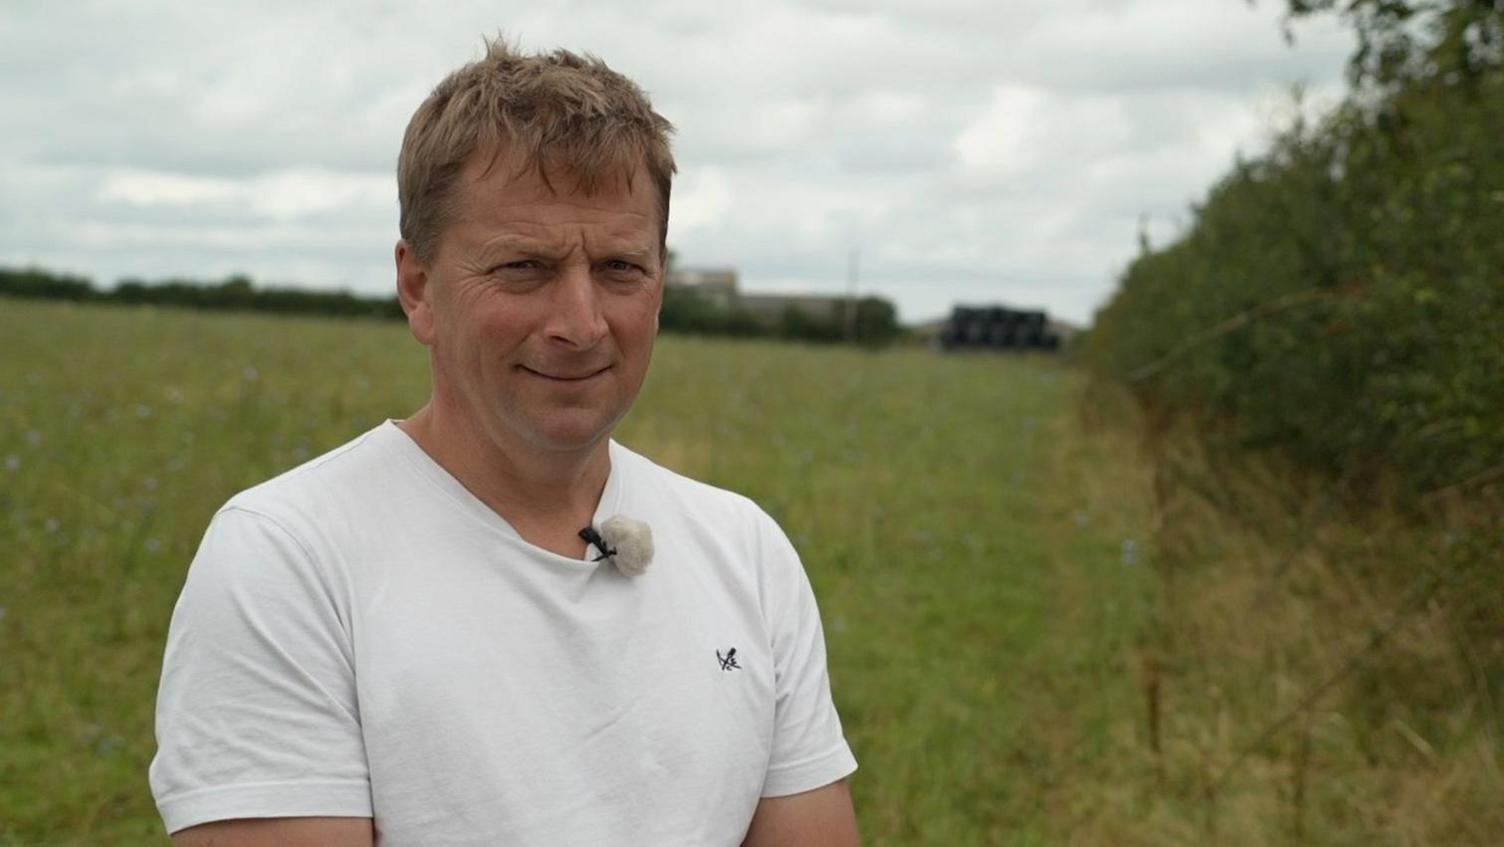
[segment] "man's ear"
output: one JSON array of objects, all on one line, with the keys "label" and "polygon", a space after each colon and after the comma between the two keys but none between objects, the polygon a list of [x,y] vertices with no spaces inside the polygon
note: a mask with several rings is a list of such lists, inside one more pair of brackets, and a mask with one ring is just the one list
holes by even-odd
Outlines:
[{"label": "man's ear", "polygon": [[430,269],[428,264],[420,259],[410,243],[400,238],[395,245],[394,255],[396,267],[398,299],[408,321],[411,332],[418,341],[426,346],[432,346],[435,337],[433,310],[431,300],[433,292],[430,286]]}]

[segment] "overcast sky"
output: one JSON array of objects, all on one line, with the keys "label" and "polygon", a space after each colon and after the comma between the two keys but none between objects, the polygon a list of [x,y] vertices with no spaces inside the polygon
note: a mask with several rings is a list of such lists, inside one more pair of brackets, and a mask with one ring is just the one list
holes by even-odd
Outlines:
[{"label": "overcast sky", "polygon": [[415,107],[448,70],[480,55],[482,34],[503,29],[527,47],[590,50],[640,83],[675,126],[679,169],[668,241],[684,265],[735,267],[747,291],[844,292],[850,256],[857,252],[860,290],[893,299],[908,322],[941,316],[955,303],[1011,303],[1083,323],[1109,295],[1136,242],[1141,216],[1159,244],[1186,222],[1186,209],[1231,165],[1237,152],[1258,153],[1290,103],[1289,86],[1304,82],[1318,100],[1336,97],[1352,39],[1332,21],[1301,22],[1293,48],[1280,37],[1281,3],[1232,0],[894,0],[890,2],[497,2],[59,2],[6,0],[0,27],[0,265],[32,264],[90,275],[105,286],[123,277],[220,277],[242,271],[262,282],[385,293],[392,290],[391,249],[397,233],[394,164],[402,130]]}]

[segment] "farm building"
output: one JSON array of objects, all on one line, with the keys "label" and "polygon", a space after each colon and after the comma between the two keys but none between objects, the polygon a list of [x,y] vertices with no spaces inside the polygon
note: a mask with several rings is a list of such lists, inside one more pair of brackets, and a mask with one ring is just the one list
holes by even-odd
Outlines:
[{"label": "farm building", "polygon": [[895,307],[888,301],[878,296],[851,297],[820,294],[755,294],[738,291],[738,273],[733,269],[671,267],[667,275],[662,325],[671,331],[720,332],[736,335],[763,335],[824,341],[859,341],[865,343],[885,343],[900,334]]},{"label": "farm building", "polygon": [[723,308],[728,308],[737,300],[738,274],[735,269],[725,268],[684,268],[672,267],[667,274],[665,282],[667,286],[693,292],[705,300]]},{"label": "farm building", "polygon": [[738,298],[737,305],[756,319],[769,325],[776,324],[790,309],[801,312],[812,318],[822,320],[843,321],[851,302],[848,298],[817,295],[779,294],[744,294]]},{"label": "farm building", "polygon": [[842,324],[847,318],[847,310],[853,308],[855,301],[847,297],[810,294],[752,294],[739,291],[739,276],[734,268],[675,268],[669,270],[665,281],[668,288],[689,292],[721,309],[735,309],[760,324],[770,327],[778,326],[790,311],[797,312],[814,321],[830,321]]}]

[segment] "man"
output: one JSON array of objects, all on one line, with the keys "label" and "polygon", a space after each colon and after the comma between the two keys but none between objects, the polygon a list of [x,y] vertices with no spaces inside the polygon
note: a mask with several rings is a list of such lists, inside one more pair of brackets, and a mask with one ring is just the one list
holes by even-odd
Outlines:
[{"label": "man", "polygon": [[[566,52],[522,56],[500,41],[442,82],[411,119],[399,158],[398,292],[413,334],[430,352],[433,396],[421,409],[232,499],[212,520],[174,613],[159,696],[152,788],[175,845],[437,845],[441,844],[848,845],[859,841],[845,778],[856,768],[830,697],[818,613],[799,560],[783,534],[751,501],[671,474],[609,439],[646,377],[661,302],[672,163],[666,122],[635,85],[598,61]],[[619,515],[647,528],[617,542],[593,533]],[[629,543],[642,546],[652,533],[646,571],[625,564]]]}]

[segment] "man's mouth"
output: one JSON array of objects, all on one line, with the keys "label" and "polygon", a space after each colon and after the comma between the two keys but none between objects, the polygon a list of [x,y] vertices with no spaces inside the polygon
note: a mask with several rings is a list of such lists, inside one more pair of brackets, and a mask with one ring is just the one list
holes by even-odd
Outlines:
[{"label": "man's mouth", "polygon": [[611,368],[608,366],[591,369],[570,370],[566,369],[553,369],[541,370],[524,366],[520,366],[525,372],[550,381],[562,383],[582,383],[605,374]]}]

